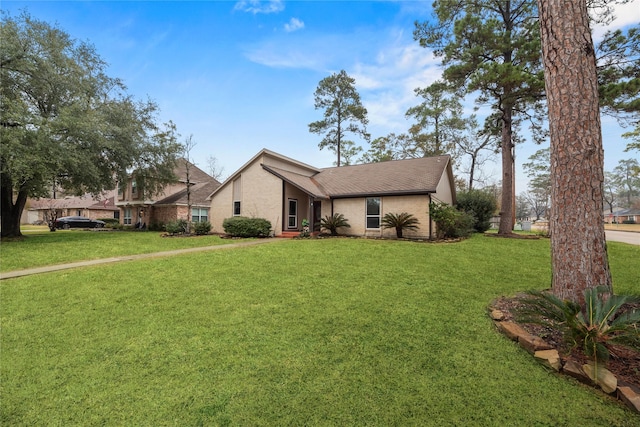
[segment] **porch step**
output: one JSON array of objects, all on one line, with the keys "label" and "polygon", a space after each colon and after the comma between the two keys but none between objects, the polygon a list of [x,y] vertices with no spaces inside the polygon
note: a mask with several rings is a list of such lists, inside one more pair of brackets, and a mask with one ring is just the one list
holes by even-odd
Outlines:
[{"label": "porch step", "polygon": [[[294,238],[299,237],[301,232],[299,231],[284,231],[279,235],[275,237],[282,238]],[[319,234],[318,232],[312,232],[310,235],[315,236]]]}]

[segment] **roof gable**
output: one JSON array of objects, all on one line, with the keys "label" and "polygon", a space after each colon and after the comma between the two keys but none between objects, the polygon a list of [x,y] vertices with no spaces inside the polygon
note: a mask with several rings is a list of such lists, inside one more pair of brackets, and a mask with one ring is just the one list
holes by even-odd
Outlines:
[{"label": "roof gable", "polygon": [[275,170],[276,169],[291,172],[287,169],[291,169],[299,172],[304,171],[310,176],[319,172],[322,170],[304,163],[285,156],[267,149],[263,148],[248,161],[232,174],[216,189],[209,195],[209,199],[217,192],[231,183],[244,171],[256,162],[260,162],[263,166],[267,165]]}]

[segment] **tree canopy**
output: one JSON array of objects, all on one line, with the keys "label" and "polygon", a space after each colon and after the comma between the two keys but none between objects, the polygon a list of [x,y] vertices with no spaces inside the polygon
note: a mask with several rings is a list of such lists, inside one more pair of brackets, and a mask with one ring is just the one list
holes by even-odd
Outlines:
[{"label": "tree canopy", "polygon": [[[355,79],[350,76],[342,69],[339,73],[334,73],[320,81],[314,95],[316,109],[324,109],[324,119],[308,124],[310,133],[325,134],[319,145],[320,149],[328,148],[336,153],[337,157],[336,165],[340,166],[343,155],[341,151],[346,132],[358,135],[368,141],[369,135],[366,130],[366,125],[368,124],[367,111],[361,103],[360,96],[355,87]],[[349,146],[355,148],[355,142]]]},{"label": "tree canopy", "polygon": [[173,123],[158,125],[156,116],[158,109],[154,101],[137,101],[127,94],[123,81],[106,75],[107,65],[91,44],[75,40],[61,29],[33,18],[25,12],[16,18],[3,14],[0,29],[2,44],[0,60],[0,92],[2,99],[0,110],[0,189],[2,236],[20,236],[20,217],[28,197],[46,197],[53,187],[78,195],[88,193],[96,195],[115,187],[117,181],[124,181],[133,170],[144,194],[156,193],[168,182],[174,180],[173,169],[180,147]]},{"label": "tree canopy", "polygon": [[[434,49],[434,53],[442,58],[445,80],[452,85],[461,88],[466,94],[479,93],[478,102],[491,105],[495,112],[487,120],[497,120],[500,126],[502,161],[502,185],[501,216],[499,234],[511,234],[514,222],[514,133],[518,118],[531,118],[530,111],[538,111],[540,101],[544,100],[544,84],[540,53],[541,49],[539,31],[536,19],[537,5],[535,0],[517,0],[513,1],[491,0],[480,2],[472,0],[438,0],[432,3],[437,23],[416,23],[414,38],[419,41],[421,46]],[[493,128],[493,124],[487,124],[486,128]]]},{"label": "tree canopy", "polygon": [[600,106],[603,113],[614,117],[624,126],[631,126],[631,130],[623,135],[632,140],[627,146],[627,150],[633,149],[640,150],[640,23],[625,31],[621,30],[610,31],[605,34],[602,40],[596,47]]}]

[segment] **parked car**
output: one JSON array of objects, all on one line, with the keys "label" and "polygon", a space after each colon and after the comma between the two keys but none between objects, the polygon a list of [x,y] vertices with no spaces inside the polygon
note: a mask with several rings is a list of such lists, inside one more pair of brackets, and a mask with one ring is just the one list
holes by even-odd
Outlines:
[{"label": "parked car", "polygon": [[62,217],[57,219],[55,225],[56,228],[68,229],[73,228],[101,228],[105,226],[105,222],[100,220],[93,220],[89,218],[81,216],[70,216],[66,217]]}]

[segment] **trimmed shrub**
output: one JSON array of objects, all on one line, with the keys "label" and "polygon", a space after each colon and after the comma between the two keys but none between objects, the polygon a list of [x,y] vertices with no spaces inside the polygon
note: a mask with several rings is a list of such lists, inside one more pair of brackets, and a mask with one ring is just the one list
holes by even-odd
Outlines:
[{"label": "trimmed shrub", "polygon": [[251,218],[239,216],[237,217],[226,218],[223,222],[223,228],[226,233],[234,237],[267,237],[270,235],[272,227],[270,222],[263,218]]},{"label": "trimmed shrub", "polygon": [[166,231],[165,224],[162,222],[151,222],[148,228],[150,232],[151,231]]},{"label": "trimmed shrub", "polygon": [[456,208],[473,216],[474,219],[473,228],[476,232],[482,233],[490,229],[491,225],[491,219],[495,212],[497,205],[495,198],[488,192],[481,190],[469,190],[471,191],[462,192],[457,195],[457,199]]},{"label": "trimmed shrub", "polygon": [[119,219],[113,218],[100,218],[98,219],[105,222],[105,227],[112,228],[116,228],[119,224]]},{"label": "trimmed shrub", "polygon": [[196,222],[192,224],[192,229],[195,235],[205,235],[209,233],[212,227],[210,223],[207,221],[203,221],[205,222]]},{"label": "trimmed shrub", "polygon": [[187,224],[186,220],[182,219],[177,220],[169,222],[165,225],[165,229],[167,233],[174,235],[175,234],[181,234],[185,233],[187,228]]},{"label": "trimmed shrub", "polygon": [[430,215],[436,224],[436,234],[438,239],[449,238],[464,238],[469,236],[473,230],[474,218],[467,213],[456,209],[452,206],[445,203],[432,203],[430,205]]}]

